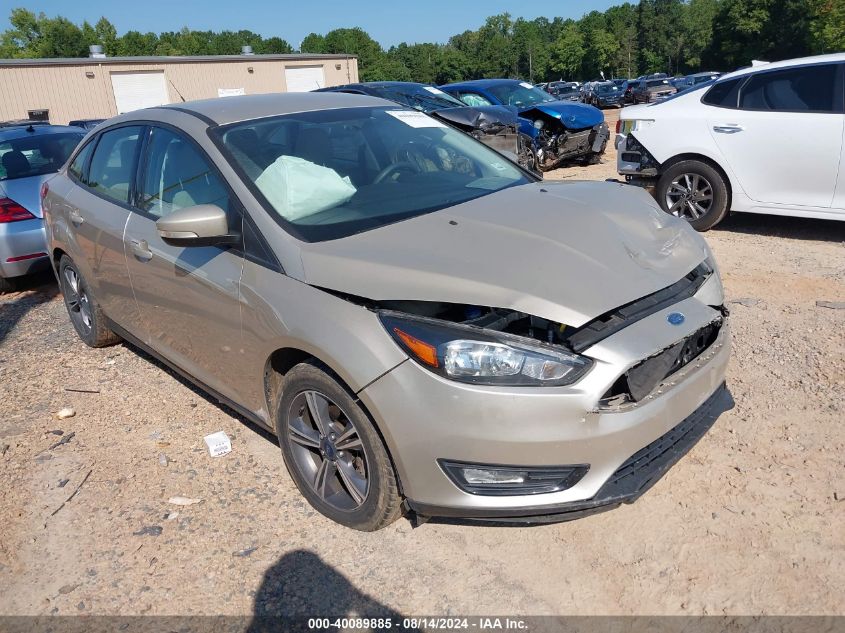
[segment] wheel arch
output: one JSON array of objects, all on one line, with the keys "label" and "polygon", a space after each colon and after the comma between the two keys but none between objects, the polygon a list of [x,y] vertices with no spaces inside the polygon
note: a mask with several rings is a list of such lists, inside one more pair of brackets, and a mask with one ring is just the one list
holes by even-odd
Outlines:
[{"label": "wheel arch", "polygon": [[265,363],[264,378],[264,395],[268,408],[270,424],[274,431],[277,412],[277,404],[284,387],[284,379],[286,374],[299,364],[310,362],[316,364],[338,382],[341,387],[345,389],[370,420],[373,426],[384,445],[395,474],[400,493],[404,496],[402,478],[403,469],[398,465],[394,444],[381,427],[380,421],[373,414],[348,383],[331,365],[318,355],[301,347],[293,346],[277,348],[268,357]]},{"label": "wheel arch", "polygon": [[709,157],[698,153],[690,152],[676,155],[662,163],[660,167],[661,174],[676,164],[688,160],[695,160],[706,164],[714,169],[723,177],[727,190],[727,208],[730,213],[732,204],[733,194],[733,184],[730,176],[726,170],[716,161]]}]

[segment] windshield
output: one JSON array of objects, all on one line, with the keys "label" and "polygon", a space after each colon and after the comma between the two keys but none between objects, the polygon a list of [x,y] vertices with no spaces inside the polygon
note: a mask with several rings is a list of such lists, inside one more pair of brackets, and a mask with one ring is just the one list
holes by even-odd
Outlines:
[{"label": "windshield", "polygon": [[465,107],[466,104],[438,89],[430,86],[412,87],[405,89],[384,86],[386,87],[372,87],[373,92],[383,98],[401,103],[420,110],[427,112],[456,107]]},{"label": "windshield", "polygon": [[558,93],[561,95],[566,95],[575,93],[579,92],[578,88],[574,86],[563,86],[558,89]]},{"label": "windshield", "polygon": [[527,83],[522,82],[518,83],[509,83],[492,86],[488,89],[502,104],[520,107],[530,106],[542,103],[552,102],[556,100],[553,96]]},{"label": "windshield", "polygon": [[605,94],[612,93],[618,91],[618,87],[612,83],[607,85],[602,85],[598,87],[598,94]]},{"label": "windshield", "polygon": [[532,182],[524,173],[506,159],[475,140],[418,111],[394,108],[350,108],[300,113],[232,124],[216,131],[223,150],[262,199],[268,211],[293,235],[310,242],[338,239],[472,200],[512,186]]},{"label": "windshield", "polygon": [[56,133],[32,135],[0,142],[0,180],[10,180],[53,173],[57,172],[67,159],[84,135],[83,133]]}]

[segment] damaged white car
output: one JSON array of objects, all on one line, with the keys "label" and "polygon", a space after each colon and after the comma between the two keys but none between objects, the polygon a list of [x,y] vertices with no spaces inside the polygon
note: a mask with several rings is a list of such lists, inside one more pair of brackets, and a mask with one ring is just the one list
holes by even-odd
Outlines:
[{"label": "damaged white car", "polygon": [[537,522],[569,519],[635,500],[700,438],[729,403],[725,381],[730,336],[719,275],[706,243],[682,221],[664,214],[644,192],[616,183],[543,183],[483,144],[427,115],[378,98],[337,92],[237,97],[151,108],[117,117],[92,132],[61,172],[42,189],[49,248],[71,321],[84,342],[97,347],[126,339],[172,366],[214,397],[277,434],[287,470],[314,508],[341,524],[366,531],[383,527],[404,514],[419,520],[434,516]]},{"label": "damaged white car", "polygon": [[665,211],[689,221],[696,230],[707,230],[722,220],[730,211],[845,220],[845,154],[842,147],[845,130],[845,54],[840,53],[752,66],[723,76],[658,103],[624,108],[617,126],[618,171],[631,183],[654,186],[656,199]]}]

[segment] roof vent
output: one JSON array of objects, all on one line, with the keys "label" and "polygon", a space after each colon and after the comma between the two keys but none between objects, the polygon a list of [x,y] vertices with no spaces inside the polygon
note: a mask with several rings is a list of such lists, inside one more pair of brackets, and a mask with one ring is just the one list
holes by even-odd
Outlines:
[{"label": "roof vent", "polygon": [[100,45],[89,45],[89,58],[102,58],[106,57],[103,51],[103,47]]},{"label": "roof vent", "polygon": [[241,50],[242,55],[254,55],[253,49],[252,46],[247,45],[243,45],[245,46],[242,46],[242,52]]}]

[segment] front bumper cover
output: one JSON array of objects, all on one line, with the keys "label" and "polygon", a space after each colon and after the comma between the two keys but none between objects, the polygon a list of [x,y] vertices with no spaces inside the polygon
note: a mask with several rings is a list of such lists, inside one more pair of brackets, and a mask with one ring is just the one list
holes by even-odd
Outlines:
[{"label": "front bumper cover", "polygon": [[436,507],[408,500],[408,507],[419,516],[430,517],[458,518],[471,520],[516,523],[550,523],[567,521],[616,508],[624,503],[629,504],[634,502],[650,488],[702,438],[722,413],[733,408],[734,401],[724,382],[709,398],[686,418],[668,432],[635,453],[618,468],[592,498],[551,506],[504,509]]}]

